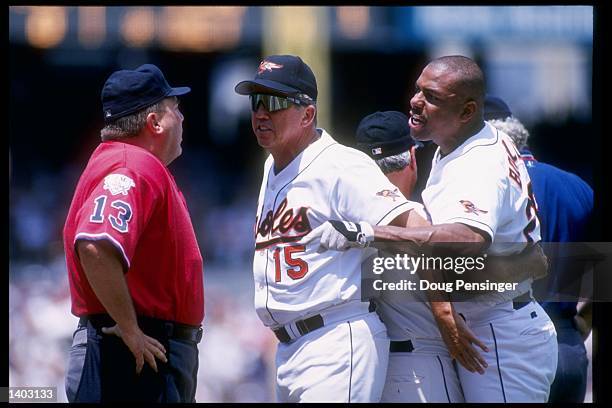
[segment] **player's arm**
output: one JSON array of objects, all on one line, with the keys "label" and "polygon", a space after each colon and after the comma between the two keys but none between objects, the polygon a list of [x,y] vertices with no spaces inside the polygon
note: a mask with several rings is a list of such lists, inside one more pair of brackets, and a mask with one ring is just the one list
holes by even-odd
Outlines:
[{"label": "player's arm", "polygon": [[[449,294],[443,291],[433,290],[427,290],[426,295],[439,331],[451,357],[459,362],[463,367],[472,372],[478,372],[483,375],[487,366],[486,361],[477,350],[476,346],[488,353],[487,347],[477,338],[464,321],[455,310],[453,305],[449,298]],[[442,274],[425,269],[419,269],[417,272],[420,278],[432,282],[444,282],[444,278]]]},{"label": "player's arm", "polygon": [[452,303],[448,301],[434,301],[430,299],[431,310],[439,330],[442,338],[446,345],[452,358],[457,360],[462,366],[471,372],[476,372],[483,374],[488,366],[485,360],[473,345],[477,346],[487,353],[489,351],[485,344],[480,341],[469,328],[464,320],[456,312]]},{"label": "player's arm", "polygon": [[436,225],[432,225],[418,214],[414,211],[408,211],[401,214],[392,221],[389,225],[383,226],[373,226],[374,238],[374,242],[411,242],[420,246],[427,245],[438,245],[446,243],[452,243],[456,246],[457,243],[467,243],[466,248],[469,252],[476,253],[484,250],[489,246],[491,239],[487,233],[471,226],[461,223],[449,223]]},{"label": "player's arm", "polygon": [[124,275],[124,265],[115,248],[106,240],[91,241],[79,240],[75,245],[82,266],[89,283],[97,297],[117,325],[110,329],[104,328],[103,331],[108,334],[114,334],[122,338],[136,359],[136,371],[140,374],[145,360],[157,372],[156,358],[166,362],[164,346],[155,339],[145,335],[138,326],[136,314]]},{"label": "player's arm", "polygon": [[[453,250],[458,250],[459,243],[467,242],[466,251],[473,254],[480,253],[486,249],[490,243],[490,236],[482,230],[460,223],[451,223],[436,225],[432,225],[415,211],[409,211],[400,215],[392,221],[390,226],[377,226],[373,227],[375,242],[407,242],[420,246],[439,247],[451,242]],[[528,278],[539,279],[547,275],[548,261],[540,245],[536,243],[527,247],[522,253],[508,256],[488,256],[486,264],[486,270],[478,275],[472,274],[471,277],[475,282],[487,279],[497,282],[520,282]],[[403,224],[406,228],[400,228]]]},{"label": "player's arm", "polygon": [[308,235],[301,239],[300,243],[305,244],[320,238],[320,246],[327,249],[344,250],[353,247],[364,247],[373,242],[394,242],[415,245],[421,247],[425,245],[441,247],[446,243],[450,243],[455,250],[460,250],[456,244],[464,244],[465,251],[471,254],[483,251],[490,245],[490,238],[487,233],[467,225],[459,223],[452,223],[437,225],[432,225],[413,210],[409,210],[396,217],[388,226],[373,226],[363,221],[358,223],[336,220],[329,220],[313,230]]},{"label": "player's arm", "polygon": [[[456,312],[452,304],[448,299],[448,294],[442,291],[427,291],[428,302],[442,338],[446,345],[452,358],[457,360],[461,365],[471,372],[478,372],[482,375],[487,367],[486,361],[474,346],[475,345],[487,352],[487,347],[474,335],[465,322]],[[415,210],[403,213],[391,222],[399,226],[404,225],[411,228],[426,228],[431,227],[429,221],[420,216]],[[402,241],[405,250],[405,242],[395,235],[406,228],[397,228],[375,227],[373,231],[379,230],[385,236],[393,236],[394,240]],[[421,269],[417,272],[421,278],[434,283],[443,279],[440,275],[428,270]]]},{"label": "player's arm", "polygon": [[[468,370],[472,372],[477,371],[482,374],[487,366],[485,360],[475,348],[473,343],[484,351],[488,351],[486,347],[470,330],[460,316],[455,313],[451,303],[447,299],[442,291],[433,294],[428,293],[430,305],[442,337],[452,357],[456,359]],[[363,247],[373,240],[375,233],[369,224],[362,222],[358,224],[335,220],[331,220],[324,223],[299,241],[302,245],[318,239],[320,247],[336,250],[343,250],[357,246]],[[414,240],[407,240],[404,231],[407,227],[376,227],[386,237],[394,237],[387,242],[397,241],[399,246],[398,251],[405,252],[415,249]],[[429,222],[420,216],[414,210],[410,210],[393,220],[397,224],[406,223],[431,235],[432,230]],[[440,279],[440,275],[428,270],[419,270],[419,275],[423,278],[433,281]]]},{"label": "player's arm", "polygon": [[[358,223],[330,220],[315,229],[299,241],[300,244],[306,244],[317,239],[321,248],[336,250],[344,250],[355,247],[363,247],[377,242],[384,243],[388,249],[405,252],[415,248],[434,249],[448,247],[454,254],[471,255],[482,254],[490,244],[490,237],[486,232],[462,223],[450,223],[438,225],[432,225],[414,210],[409,210],[397,217],[387,226],[373,226],[364,222]],[[520,282],[528,278],[539,279],[546,275],[549,263],[538,242],[527,247],[522,253],[508,256],[489,256],[484,273],[480,274],[480,278],[501,282]]]}]

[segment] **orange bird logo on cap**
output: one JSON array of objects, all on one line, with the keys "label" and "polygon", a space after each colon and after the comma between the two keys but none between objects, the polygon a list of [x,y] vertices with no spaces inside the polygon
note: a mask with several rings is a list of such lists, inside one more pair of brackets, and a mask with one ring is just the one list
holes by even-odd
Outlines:
[{"label": "orange bird logo on cap", "polygon": [[260,64],[258,70],[259,75],[265,71],[271,71],[274,69],[278,69],[283,67],[283,65],[263,60]]}]

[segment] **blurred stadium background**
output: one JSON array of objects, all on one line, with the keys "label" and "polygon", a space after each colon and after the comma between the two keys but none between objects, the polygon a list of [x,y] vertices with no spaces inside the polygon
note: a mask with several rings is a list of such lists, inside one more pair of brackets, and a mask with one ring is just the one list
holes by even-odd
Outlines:
[{"label": "blurred stadium background", "polygon": [[[407,110],[416,79],[425,63],[433,57],[459,53],[474,58],[484,69],[490,93],[503,97],[532,133],[531,148],[538,159],[576,173],[593,186],[599,182],[601,160],[589,153],[601,146],[601,138],[592,124],[593,6],[370,7],[366,6],[312,7],[202,6],[141,7],[11,6],[9,12],[9,386],[58,386],[59,401],[65,401],[63,382],[65,361],[77,319],[71,313],[61,234],[73,190],[89,155],[98,143],[102,119],[99,91],[110,72],[150,62],[160,66],[172,84],[192,86],[192,93],[182,99],[181,108],[185,116],[183,155],[170,166],[187,200],[205,262],[206,319],[200,357],[197,402],[253,402],[273,400],[275,337],[258,321],[252,306],[251,262],[256,201],[264,155],[251,133],[248,100],[233,93],[235,83],[252,76],[262,56],[274,53],[300,54],[314,70],[319,84],[319,124],[341,142],[351,145],[354,131],[361,117],[378,110]],[[426,146],[419,157],[420,181],[415,200],[427,177],[433,146]],[[586,401],[592,401],[591,380]],[[590,143],[576,143],[583,137]]]}]

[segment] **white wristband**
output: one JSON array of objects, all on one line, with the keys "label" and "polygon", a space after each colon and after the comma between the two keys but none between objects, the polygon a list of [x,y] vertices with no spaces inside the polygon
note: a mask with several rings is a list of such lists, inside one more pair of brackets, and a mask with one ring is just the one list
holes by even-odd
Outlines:
[{"label": "white wristband", "polygon": [[370,242],[374,241],[375,236],[374,235],[374,231],[372,226],[368,223],[364,221],[358,222],[361,227],[361,232],[365,235],[366,241],[366,242]]}]

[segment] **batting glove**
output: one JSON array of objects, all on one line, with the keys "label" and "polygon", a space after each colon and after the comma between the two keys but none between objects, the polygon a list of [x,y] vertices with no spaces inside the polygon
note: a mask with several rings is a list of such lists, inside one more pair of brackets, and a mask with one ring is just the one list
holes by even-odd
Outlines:
[{"label": "batting glove", "polygon": [[374,240],[374,231],[371,225],[363,221],[358,224],[352,222],[333,220],[329,220],[313,230],[299,241],[299,244],[306,244],[320,237],[320,247],[335,250],[345,250],[351,248],[363,248],[368,246],[370,242]]}]

